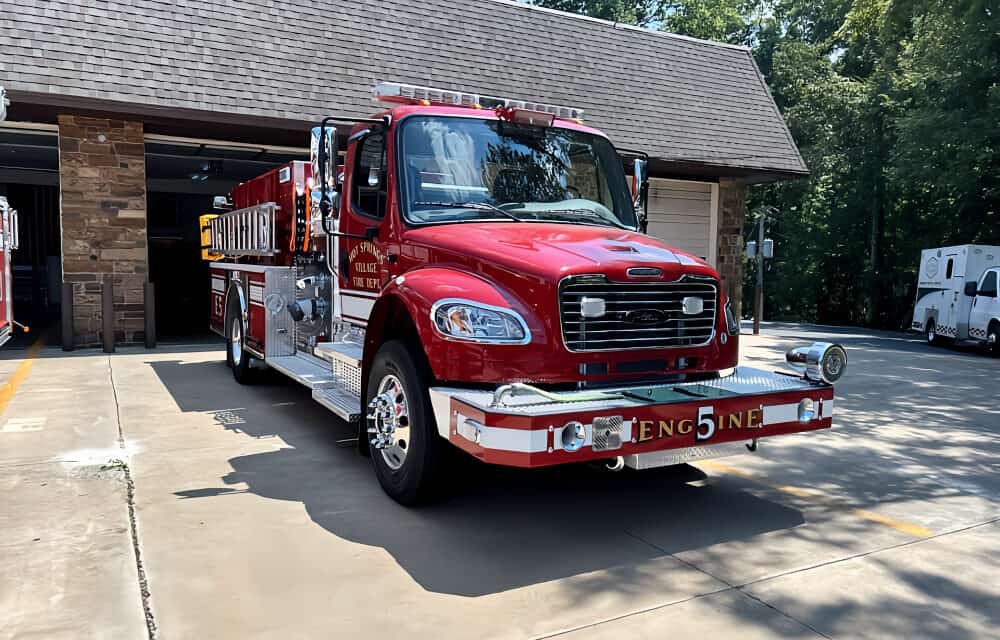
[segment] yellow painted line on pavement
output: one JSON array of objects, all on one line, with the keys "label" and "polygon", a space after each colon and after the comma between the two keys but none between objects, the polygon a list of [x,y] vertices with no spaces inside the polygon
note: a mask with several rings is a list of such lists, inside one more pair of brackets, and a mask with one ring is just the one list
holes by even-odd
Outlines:
[{"label": "yellow painted line on pavement", "polygon": [[848,512],[863,519],[892,528],[903,533],[919,538],[929,537],[935,535],[933,531],[921,525],[898,520],[866,509],[857,508],[838,498],[829,496],[819,491],[774,483],[759,475],[714,461],[702,461],[697,464],[711,471],[740,477],[753,482],[796,497],[813,501],[821,504],[825,507]]},{"label": "yellow painted line on pavement", "polygon": [[45,338],[44,333],[29,347],[25,358],[16,368],[11,377],[0,389],[0,414],[4,413],[10,401],[13,397],[17,390],[27,377],[33,365],[35,359],[43,347]]}]

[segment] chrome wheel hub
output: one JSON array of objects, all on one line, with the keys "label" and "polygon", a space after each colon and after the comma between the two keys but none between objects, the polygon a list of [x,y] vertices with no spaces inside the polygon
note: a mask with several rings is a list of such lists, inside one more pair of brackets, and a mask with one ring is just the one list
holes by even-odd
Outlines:
[{"label": "chrome wheel hub", "polygon": [[242,325],[241,320],[238,316],[233,319],[230,335],[232,357],[235,364],[238,365],[242,357]]},{"label": "chrome wheel hub", "polygon": [[368,425],[367,430],[371,437],[370,442],[373,447],[379,450],[385,462],[391,469],[398,470],[404,464],[410,442],[410,431],[407,400],[401,382],[395,375],[390,374],[383,377],[377,388],[376,395],[369,404]]}]

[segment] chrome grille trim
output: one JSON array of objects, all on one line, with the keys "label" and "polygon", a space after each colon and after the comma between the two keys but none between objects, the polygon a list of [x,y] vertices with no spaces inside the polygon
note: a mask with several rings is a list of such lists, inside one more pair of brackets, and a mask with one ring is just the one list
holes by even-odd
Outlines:
[{"label": "chrome grille trim", "polygon": [[[714,278],[699,276],[685,276],[674,282],[611,282],[600,276],[567,276],[560,283],[558,292],[561,329],[564,344],[569,351],[578,352],[705,346],[714,338],[717,321],[718,285]],[[579,299],[585,296],[605,298],[607,311],[606,316],[594,319],[583,318],[579,310]],[[663,321],[647,326],[625,321],[628,311],[654,309],[665,317]],[[682,299],[687,296],[697,296],[703,300],[704,308],[701,313],[688,316],[682,313]]]}]

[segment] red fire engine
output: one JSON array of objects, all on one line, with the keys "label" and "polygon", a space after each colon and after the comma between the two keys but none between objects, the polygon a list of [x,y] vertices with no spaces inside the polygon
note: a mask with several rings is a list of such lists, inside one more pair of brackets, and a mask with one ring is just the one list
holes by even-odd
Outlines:
[{"label": "red fire engine", "polygon": [[[6,344],[11,338],[14,326],[21,326],[24,331],[28,331],[27,327],[19,324],[13,319],[12,260],[12,251],[18,248],[18,215],[16,210],[11,207],[5,197],[0,196],[0,346]],[[2,87],[0,87],[0,104],[3,104]]]},{"label": "red fire engine", "polygon": [[[220,259],[211,265],[211,328],[227,339],[227,359],[239,383],[249,382],[258,367],[270,367],[310,387],[313,399],[359,428],[358,448],[370,457],[382,488],[405,505],[427,496],[435,485],[449,444],[487,463],[531,467],[600,460],[612,469],[643,469],[755,450],[759,438],[831,427],[834,382],[846,369],[846,352],[838,345],[821,343],[788,352],[804,376],[737,367],[739,324],[712,267],[645,234],[645,154],[618,152],[604,134],[583,124],[579,109],[385,82],[375,88],[375,99],[394,105],[371,119],[327,118],[312,131],[312,163],[294,162],[238,186],[224,202],[233,210],[203,221],[207,257]],[[343,163],[338,165],[336,121],[351,123]],[[634,157],[631,190],[622,157]]]}]

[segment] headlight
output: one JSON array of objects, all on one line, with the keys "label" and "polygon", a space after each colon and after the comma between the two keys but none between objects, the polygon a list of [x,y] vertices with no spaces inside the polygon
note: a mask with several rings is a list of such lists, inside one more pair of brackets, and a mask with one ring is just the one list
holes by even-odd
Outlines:
[{"label": "headlight", "polygon": [[813,343],[812,345],[794,348],[786,352],[786,360],[791,367],[802,372],[808,380],[832,384],[841,378],[846,370],[847,364],[847,357],[845,349],[838,344],[824,343]]},{"label": "headlight", "polygon": [[733,309],[731,300],[727,300],[724,308],[725,310],[725,317],[727,325],[727,330],[730,335],[738,335],[740,332],[740,326]]},{"label": "headlight", "polygon": [[486,343],[527,344],[530,340],[530,333],[526,324],[522,317],[512,310],[459,299],[447,299],[436,302],[431,311],[431,318],[438,331],[447,337]]}]

